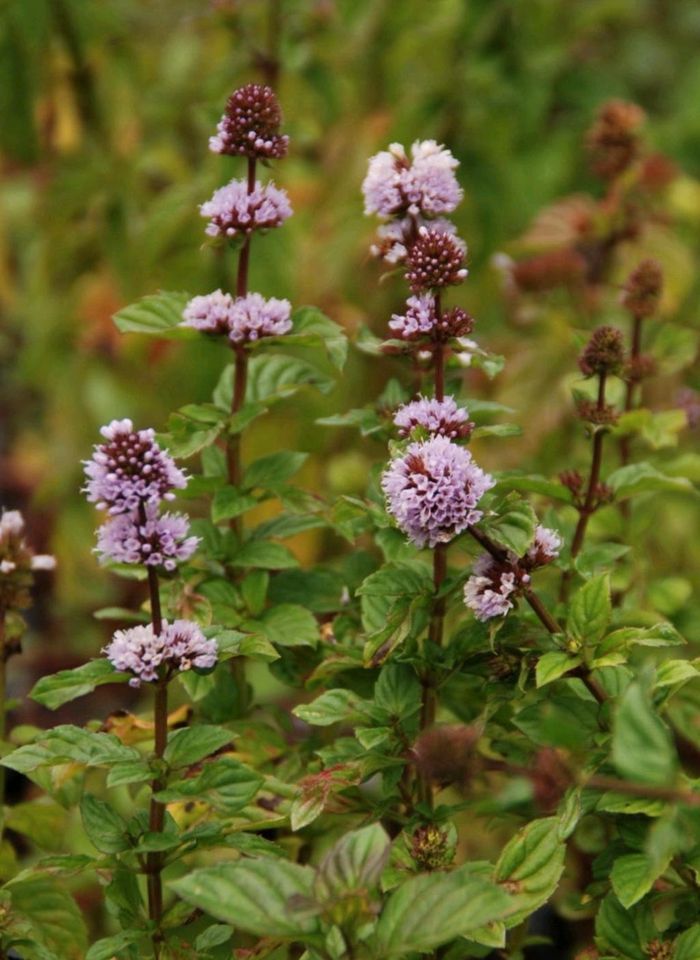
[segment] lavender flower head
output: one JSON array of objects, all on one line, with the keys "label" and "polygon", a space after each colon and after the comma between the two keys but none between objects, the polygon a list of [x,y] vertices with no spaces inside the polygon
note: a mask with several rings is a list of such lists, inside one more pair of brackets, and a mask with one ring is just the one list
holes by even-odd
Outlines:
[{"label": "lavender flower head", "polygon": [[410,444],[404,455],[393,460],[382,476],[381,485],[387,500],[387,508],[394,517],[400,529],[419,547],[435,545],[449,541],[483,516],[477,505],[483,494],[494,485],[495,480],[474,464],[470,452],[452,443],[447,437],[437,436],[425,441]]},{"label": "lavender flower head", "polygon": [[270,182],[263,185],[257,181],[252,192],[248,192],[246,180],[232,180],[230,183],[216,190],[211,199],[200,206],[200,212],[203,217],[209,218],[210,222],[206,229],[208,236],[232,239],[239,236],[245,236],[256,230],[270,229],[280,226],[292,213],[287,193]]},{"label": "lavender flower head", "polygon": [[464,592],[464,602],[474,613],[477,620],[483,621],[500,616],[505,616],[514,604],[515,595],[519,585],[516,571],[500,564],[485,553],[477,559],[473,569],[473,573],[465,583]]},{"label": "lavender flower head", "polygon": [[143,564],[150,567],[161,567],[169,572],[176,569],[177,563],[187,560],[195,551],[199,543],[199,537],[189,536],[189,520],[185,515],[168,513],[158,515],[156,506],[148,506],[146,510],[146,521],[142,522],[137,513],[123,513],[111,519],[98,530],[98,543],[96,549],[102,563],[109,561],[128,564]]},{"label": "lavender flower head", "polygon": [[170,624],[164,621],[159,635],[155,635],[152,625],[139,625],[129,629],[116,631],[110,644],[102,650],[116,670],[135,674],[128,683],[133,687],[139,687],[142,682],[155,682],[163,672],[165,676],[176,671],[186,671],[193,668],[206,669],[213,667],[217,659],[217,645],[215,640],[205,638],[200,629],[195,623],[185,620],[177,620]]},{"label": "lavender flower head", "polygon": [[454,307],[438,315],[434,294],[422,292],[407,299],[405,314],[393,314],[388,327],[402,339],[411,341],[422,339],[445,341],[455,338],[462,338],[473,330],[474,319],[460,307]]},{"label": "lavender flower head", "polygon": [[458,407],[453,397],[447,396],[443,400],[420,398],[399,408],[394,417],[394,423],[399,429],[400,437],[407,437],[415,427],[424,427],[432,436],[439,435],[454,439],[468,436],[473,426],[468,419],[468,413],[466,409]]},{"label": "lavender flower head", "polygon": [[177,467],[171,456],[157,444],[153,429],[135,430],[131,419],[115,420],[100,430],[107,442],[95,446],[92,459],[84,462],[87,481],[86,489],[88,501],[96,503],[98,509],[105,509],[114,515],[136,510],[141,504],[157,505],[161,500],[174,498],[173,490],[185,488],[187,482],[185,474]]},{"label": "lavender flower head", "polygon": [[366,214],[376,214],[385,217],[408,214],[415,216],[422,214],[429,217],[452,212],[462,199],[463,194],[454,173],[458,163],[449,150],[432,140],[413,142],[410,161],[403,146],[397,143],[391,144],[387,151],[381,151],[370,159],[367,174],[362,185]]},{"label": "lavender flower head", "polygon": [[558,557],[563,544],[563,540],[561,536],[556,530],[539,525],[536,528],[534,541],[528,550],[525,559],[532,566],[540,566],[548,564]]},{"label": "lavender flower head", "polygon": [[292,324],[290,316],[291,308],[289,301],[273,298],[266,299],[257,293],[252,293],[240,298],[234,298],[229,294],[218,290],[210,294],[193,298],[187,305],[183,313],[184,321],[182,325],[196,329],[206,333],[227,335],[234,344],[256,341],[262,337],[284,335],[291,330]]},{"label": "lavender flower head", "polygon": [[32,572],[39,570],[55,570],[56,562],[53,556],[41,554],[35,554],[25,539],[25,527],[24,520],[20,512],[15,510],[3,511],[0,520],[0,612],[15,609],[24,609],[30,605],[29,589],[33,582]]},{"label": "lavender flower head", "polygon": [[233,156],[245,156],[249,158],[278,159],[286,155],[290,138],[279,133],[282,116],[278,100],[270,87],[258,84],[248,84],[235,91],[228,99],[225,113],[217,126],[217,134],[209,139],[209,146],[212,152]]}]

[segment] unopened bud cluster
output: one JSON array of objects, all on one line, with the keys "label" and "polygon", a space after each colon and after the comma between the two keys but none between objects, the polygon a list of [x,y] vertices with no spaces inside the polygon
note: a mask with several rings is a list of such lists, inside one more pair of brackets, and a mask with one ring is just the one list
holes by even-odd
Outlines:
[{"label": "unopened bud cluster", "polygon": [[0,521],[0,616],[4,616],[9,611],[26,609],[31,603],[30,592],[35,572],[41,570],[53,570],[56,564],[54,557],[42,554],[35,554],[25,540],[25,524],[21,512],[14,510],[1,512]]}]

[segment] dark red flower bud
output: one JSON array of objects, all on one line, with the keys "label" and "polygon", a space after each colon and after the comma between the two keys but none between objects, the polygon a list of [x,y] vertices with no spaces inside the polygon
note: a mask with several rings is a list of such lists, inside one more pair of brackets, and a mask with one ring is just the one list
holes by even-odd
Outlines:
[{"label": "dark red flower bud", "polygon": [[660,264],[656,260],[646,259],[630,274],[623,288],[621,299],[622,305],[632,314],[636,317],[642,318],[650,316],[657,310],[663,287],[663,275]]},{"label": "dark red flower bud", "polygon": [[266,159],[279,159],[287,153],[289,138],[278,133],[283,116],[276,96],[270,87],[258,84],[248,84],[236,90],[228,99],[225,113],[217,127],[217,134],[210,139],[210,149],[214,152],[227,155]]},{"label": "dark red flower bud", "polygon": [[621,370],[624,360],[624,345],[622,332],[610,326],[601,326],[595,330],[579,358],[579,366],[584,376],[615,374]]},{"label": "dark red flower bud", "polygon": [[414,293],[461,283],[468,274],[464,265],[465,259],[465,247],[461,241],[448,233],[422,227],[416,240],[408,251],[406,278]]},{"label": "dark red flower bud", "polygon": [[626,170],[637,158],[639,151],[639,130],[646,118],[642,109],[634,104],[619,100],[611,100],[603,105],[586,138],[586,143],[591,159],[592,168],[597,175],[606,180],[614,179]]}]

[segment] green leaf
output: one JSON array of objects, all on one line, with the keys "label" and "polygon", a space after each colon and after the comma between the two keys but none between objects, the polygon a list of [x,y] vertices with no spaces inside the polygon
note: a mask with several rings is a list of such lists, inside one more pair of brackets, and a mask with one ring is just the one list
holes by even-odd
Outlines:
[{"label": "green leaf", "polygon": [[204,911],[216,919],[257,936],[291,940],[302,939],[319,933],[318,917],[309,914],[308,905],[313,899],[314,871],[309,867],[277,859],[247,859],[198,870],[170,885],[176,893],[187,902]]},{"label": "green leaf", "polygon": [[330,361],[338,370],[342,370],[347,356],[347,338],[342,328],[314,306],[302,306],[293,312],[292,317],[293,328],[291,332],[279,338],[265,338],[259,342],[260,347],[272,344],[283,346],[301,346],[322,347],[326,352]]},{"label": "green leaf", "polygon": [[391,849],[391,842],[383,827],[378,823],[349,832],[338,841],[326,855],[320,864],[316,884],[316,891],[321,902],[354,893],[366,895],[366,891],[377,886],[381,875],[388,860]]},{"label": "green leaf", "polygon": [[[572,502],[572,495],[570,489],[558,482],[549,480],[539,475],[528,475],[513,473],[502,472],[496,475],[498,482],[495,489],[498,493],[510,491],[529,492],[540,494],[556,500],[568,503]],[[470,413],[472,412],[470,405]]]},{"label": "green leaf", "polygon": [[234,735],[229,731],[217,726],[203,724],[199,724],[193,727],[189,727],[174,731],[169,737],[163,758],[171,769],[177,769],[197,763],[231,742]]},{"label": "green leaf", "polygon": [[196,937],[194,946],[196,951],[205,951],[210,948],[218,946],[227,942],[231,937],[234,931],[232,926],[224,924],[216,924],[209,927]]},{"label": "green leaf", "polygon": [[222,814],[231,814],[239,811],[252,801],[264,782],[262,778],[252,770],[240,762],[228,757],[222,757],[204,765],[203,770],[195,776],[171,783],[157,794],[157,798],[164,803],[178,802],[194,799],[204,799],[216,810]]},{"label": "green leaf", "polygon": [[673,955],[673,960],[696,960],[700,955],[700,924],[696,923],[677,937],[675,942]]},{"label": "green leaf", "polygon": [[128,679],[127,675],[115,671],[110,662],[104,658],[90,661],[74,669],[61,671],[55,674],[43,677],[35,685],[29,695],[32,699],[51,710],[56,709],[64,704],[89,693],[101,685],[109,683],[123,683]]},{"label": "green leaf", "polygon": [[537,664],[536,671],[536,684],[538,688],[554,681],[580,665],[581,661],[581,657],[576,656],[572,657],[570,654],[563,651],[551,651],[541,656]]},{"label": "green leaf", "polygon": [[243,624],[243,628],[253,633],[263,634],[270,642],[282,646],[317,646],[319,639],[319,625],[314,616],[304,607],[294,604],[278,604],[265,611],[258,621],[247,621]]},{"label": "green leaf", "polygon": [[640,493],[653,492],[683,492],[696,493],[695,489],[690,481],[683,477],[674,477],[665,475],[649,463],[643,462],[622,467],[612,473],[607,479],[607,483],[612,489],[618,501]]},{"label": "green leaf", "polygon": [[80,808],[83,825],[85,832],[92,843],[100,852],[109,854],[122,852],[130,848],[127,823],[109,804],[90,794],[85,794],[81,801]]},{"label": "green leaf", "polygon": [[407,612],[412,601],[418,596],[432,594],[432,579],[428,570],[423,565],[413,564],[394,563],[385,565],[365,579],[356,592],[361,598],[361,607],[363,627],[370,634],[383,631],[393,612]]},{"label": "green leaf", "polygon": [[[246,396],[246,403],[271,403],[287,398],[305,386],[312,386],[323,393],[328,393],[335,385],[335,381],[312,364],[300,359],[281,355],[262,355],[253,357],[249,362]],[[230,409],[230,397],[226,408]]]},{"label": "green leaf", "polygon": [[6,808],[4,823],[5,827],[29,837],[39,846],[51,850],[60,849],[63,843],[66,826],[66,811],[62,807],[47,798],[43,797],[27,802],[19,803]]},{"label": "green leaf", "polygon": [[247,489],[260,488],[267,489],[287,480],[296,474],[308,458],[308,453],[288,451],[279,451],[253,461],[246,469],[243,478],[243,487]]},{"label": "green leaf", "polygon": [[153,295],[145,296],[135,303],[117,312],[112,319],[122,333],[133,332],[172,339],[194,339],[197,335],[196,331],[181,326],[183,311],[190,298],[189,294],[182,292],[161,292]]},{"label": "green leaf", "polygon": [[[145,937],[144,931],[134,930],[124,930],[119,933],[99,940],[92,945],[85,956],[85,960],[113,960],[118,957],[121,959],[124,955],[124,949],[136,944]],[[125,955],[131,957],[131,952]]]},{"label": "green leaf", "polygon": [[42,766],[59,764],[73,761],[88,766],[108,766],[126,761],[140,759],[140,753],[134,748],[123,745],[116,737],[110,734],[90,732],[70,725],[59,725],[51,730],[40,734],[35,742],[19,748],[0,761],[3,765],[22,773],[31,772]]},{"label": "green leaf", "polygon": [[494,516],[490,515],[479,524],[480,529],[499,545],[514,552],[518,557],[523,556],[531,545],[533,541],[537,524],[537,518],[531,506],[515,493],[507,496],[493,508]]},{"label": "green leaf", "polygon": [[257,497],[244,493],[232,486],[224,486],[216,491],[213,498],[211,515],[213,523],[217,523],[237,517],[258,505]]},{"label": "green leaf", "polygon": [[584,584],[576,593],[571,603],[567,621],[567,632],[571,638],[583,644],[591,645],[597,643],[603,635],[610,620],[612,610],[610,595],[610,586],[608,574],[601,574]]},{"label": "green leaf", "polygon": [[516,908],[506,920],[507,926],[515,926],[546,902],[556,889],[564,867],[565,845],[560,838],[557,819],[553,817],[533,821],[515,834],[503,850],[495,868],[495,879],[514,895]]},{"label": "green leaf", "polygon": [[623,907],[628,908],[635,904],[650,891],[654,883],[665,871],[670,860],[670,856],[660,865],[645,853],[632,853],[617,857],[612,866],[610,877],[613,889]]},{"label": "green leaf", "polygon": [[231,565],[235,567],[250,567],[277,570],[286,569],[298,566],[298,560],[288,548],[274,541],[262,540],[250,540],[243,544],[231,560]]},{"label": "green leaf", "polygon": [[634,645],[654,647],[666,647],[683,645],[687,642],[670,623],[662,622],[646,628],[634,627],[624,627],[610,633],[601,643],[600,648],[611,649],[618,649]]},{"label": "green leaf", "polygon": [[83,917],[75,902],[65,888],[65,883],[46,875],[24,873],[6,884],[4,889],[11,895],[11,910],[29,924],[31,932],[37,943],[51,952],[50,956],[64,960],[82,960],[87,947],[87,931]]},{"label": "green leaf", "polygon": [[416,952],[426,953],[459,936],[465,936],[489,923],[503,919],[512,908],[512,902],[505,892],[487,880],[470,874],[469,866],[465,865],[449,873],[436,872],[416,876],[406,881],[391,893],[382,911],[376,929],[375,939],[378,957],[398,957]]},{"label": "green leaf", "polygon": [[355,714],[357,706],[360,701],[357,695],[348,690],[339,688],[325,691],[311,703],[299,705],[293,708],[292,712],[307,723],[316,726],[326,726],[343,721],[349,721]]},{"label": "green leaf", "polygon": [[597,937],[601,939],[605,945],[619,952],[629,960],[647,960],[647,952],[642,948],[638,931],[632,915],[622,906],[617,898],[611,894],[604,899],[596,917],[595,923]]},{"label": "green leaf", "polygon": [[403,720],[414,716],[421,708],[422,696],[420,683],[414,670],[406,664],[401,664],[392,662],[384,665],[381,670],[374,691],[374,699],[376,706],[385,712],[389,718]]},{"label": "green leaf", "polygon": [[620,775],[634,781],[664,786],[673,784],[678,768],[678,761],[670,732],[663,722],[653,710],[648,698],[638,682],[632,682],[624,693],[614,716],[612,747],[612,759]]}]

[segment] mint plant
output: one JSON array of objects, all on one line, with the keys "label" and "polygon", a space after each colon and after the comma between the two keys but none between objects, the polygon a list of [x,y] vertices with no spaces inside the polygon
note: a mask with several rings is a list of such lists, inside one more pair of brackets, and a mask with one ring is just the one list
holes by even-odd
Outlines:
[{"label": "mint plant", "polygon": [[[292,211],[286,191],[258,175],[290,149],[277,99],[270,88],[252,84],[233,92],[209,148],[244,171],[199,207],[217,255],[236,258],[234,290],[151,295],[115,315],[120,331],[176,340],[210,339],[228,359],[209,401],[175,410],[161,434],[122,418],[108,424],[85,467],[87,500],[104,514],[95,549],[105,570],[143,585],[140,606],[100,612],[117,625],[100,657],[37,682],[31,697],[53,710],[108,683],[141,691],[136,708],[88,723],[16,731],[2,765],[27,776],[71,827],[48,857],[40,830],[30,859],[2,890],[0,953],[36,960],[269,957],[273,960],[529,958],[540,939],[532,922],[550,903],[570,924],[571,957],[690,960],[700,950],[697,879],[697,666],[691,658],[661,656],[686,641],[634,584],[641,544],[630,499],[652,495],[696,496],[691,480],[634,458],[642,440],[678,421],[644,409],[641,382],[654,371],[643,338],[661,301],[663,268],[642,257],[618,287],[611,279],[617,250],[643,227],[640,113],[629,104],[604,109],[587,141],[616,223],[581,249],[556,250],[526,269],[508,262],[509,294],[529,276],[531,293],[547,296],[543,276],[563,278],[584,302],[573,407],[588,436],[588,466],[566,462],[555,477],[498,468],[498,446],[520,430],[502,419],[515,411],[474,395],[467,372],[495,378],[505,363],[472,337],[478,324],[456,297],[468,280],[467,248],[451,219],[463,197],[452,152],[433,140],[391,146],[372,157],[363,187],[366,214],[381,218],[372,252],[400,286],[405,305],[386,320],[383,337],[360,330],[357,346],[367,354],[394,360],[396,372],[374,405],[321,418],[321,427],[353,429],[382,448],[363,495],[331,499],[290,482],[305,461],[304,452],[278,449],[251,461],[247,442],[260,418],[307,387],[329,392],[346,358],[343,330],[320,312],[249,289],[250,258],[264,255],[264,232],[281,227]],[[43,563],[24,547],[8,512],[0,525],[3,624],[12,608],[5,585]],[[323,531],[329,556],[303,566],[285,541],[309,530]],[[104,907],[88,928],[68,890],[96,890]],[[600,307],[611,285],[622,318]],[[617,324],[628,314],[630,338]]]}]

